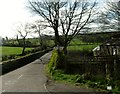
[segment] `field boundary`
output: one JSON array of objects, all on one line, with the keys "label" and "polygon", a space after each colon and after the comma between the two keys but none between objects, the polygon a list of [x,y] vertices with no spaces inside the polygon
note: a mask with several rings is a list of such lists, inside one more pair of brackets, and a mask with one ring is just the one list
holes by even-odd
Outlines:
[{"label": "field boundary", "polygon": [[21,67],[25,65],[30,63],[39,58],[46,53],[52,50],[52,48],[51,48],[44,50],[40,51],[30,54],[24,56],[19,58],[7,61],[2,62],[1,66],[2,64],[2,74],[0,74],[1,75],[3,75],[9,72]]}]

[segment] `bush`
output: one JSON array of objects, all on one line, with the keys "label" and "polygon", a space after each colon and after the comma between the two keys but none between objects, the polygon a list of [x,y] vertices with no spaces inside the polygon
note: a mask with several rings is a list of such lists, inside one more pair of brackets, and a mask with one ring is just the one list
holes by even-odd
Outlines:
[{"label": "bush", "polygon": [[19,55],[13,54],[12,55],[8,55],[10,56],[6,55],[2,56],[2,61],[4,61],[12,59],[16,59]]}]

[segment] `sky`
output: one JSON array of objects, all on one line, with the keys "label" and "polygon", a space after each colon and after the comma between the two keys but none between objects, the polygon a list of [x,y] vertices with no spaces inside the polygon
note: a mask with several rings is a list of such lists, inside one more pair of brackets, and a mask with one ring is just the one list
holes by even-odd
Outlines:
[{"label": "sky", "polygon": [[35,17],[32,13],[31,14],[27,7],[27,1],[29,0],[0,0],[0,36],[4,37],[9,36],[7,37],[13,38],[16,34],[16,28],[17,30],[16,24],[21,23],[29,22],[33,20]]},{"label": "sky", "polygon": [[0,15],[1,13],[0,18],[0,35],[1,37],[5,37],[7,36],[9,38],[13,38],[15,37],[17,33],[16,29],[18,28],[16,27],[18,23],[23,23],[30,22],[35,19],[38,19],[39,17],[34,15],[31,13],[30,12],[26,6],[27,6],[27,1],[29,0],[1,0],[0,3]]}]

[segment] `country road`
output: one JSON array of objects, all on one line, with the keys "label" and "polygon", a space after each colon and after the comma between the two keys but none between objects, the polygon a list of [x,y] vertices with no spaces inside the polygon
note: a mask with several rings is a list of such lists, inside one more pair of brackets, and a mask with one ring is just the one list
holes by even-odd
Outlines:
[{"label": "country road", "polygon": [[31,63],[16,70],[6,74],[2,76],[0,76],[0,80],[1,79],[3,80],[0,82],[0,86],[2,83],[2,92],[47,92],[47,90],[45,86],[45,85],[47,78],[44,74],[44,63],[47,63],[49,60],[51,56],[51,53],[53,52],[50,52],[44,55],[39,59],[38,59]]}]

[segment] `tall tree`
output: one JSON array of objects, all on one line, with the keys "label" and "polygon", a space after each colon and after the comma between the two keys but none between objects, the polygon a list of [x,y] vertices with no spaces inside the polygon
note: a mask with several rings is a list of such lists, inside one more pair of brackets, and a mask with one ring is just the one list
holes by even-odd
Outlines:
[{"label": "tall tree", "polygon": [[[64,54],[67,54],[67,47],[70,42],[87,24],[90,20],[90,17],[94,15],[93,11],[96,4],[96,2],[90,2],[87,0],[75,0],[71,1],[71,2],[66,0],[62,1],[63,0],[57,0],[53,2],[48,0],[42,0],[44,1],[38,0],[32,0],[34,1],[29,1],[29,7],[31,10],[33,12],[39,15],[44,18],[44,20],[48,22],[49,23],[49,27],[52,27],[54,31],[55,37],[55,41],[56,45],[60,46],[64,46],[63,47]],[[62,38],[61,36],[60,34],[62,34]]]}]

